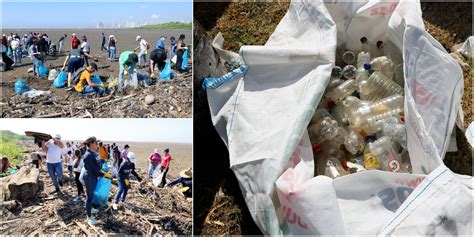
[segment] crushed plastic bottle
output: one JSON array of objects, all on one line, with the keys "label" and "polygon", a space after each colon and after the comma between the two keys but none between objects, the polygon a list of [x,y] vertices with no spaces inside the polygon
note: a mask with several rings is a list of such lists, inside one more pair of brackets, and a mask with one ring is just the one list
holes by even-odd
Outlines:
[{"label": "crushed plastic bottle", "polygon": [[333,117],[326,109],[322,108],[321,109],[317,109],[314,114],[310,122],[310,125],[316,124],[324,118],[327,117],[331,118]]},{"label": "crushed plastic bottle", "polygon": [[356,70],[358,69],[352,65],[346,65],[343,69],[342,73],[344,78],[347,79],[354,79],[356,75]]},{"label": "crushed plastic bottle", "polygon": [[336,135],[336,130],[338,127],[338,122],[333,119],[329,117],[323,117],[319,122],[308,127],[308,133],[312,144],[321,144],[326,141],[329,140],[333,139],[337,134]]},{"label": "crushed plastic bottle", "polygon": [[348,151],[353,154],[356,154],[362,151],[364,151],[363,150],[365,146],[364,138],[358,133],[354,131],[350,131],[350,133],[346,136],[344,141],[344,145],[347,150]]},{"label": "crushed plastic bottle", "polygon": [[359,87],[360,95],[362,100],[372,101],[376,101],[381,99],[385,97],[397,94],[402,95],[404,94],[404,89],[399,85],[392,80],[388,78],[383,74],[379,72],[375,71],[367,80],[359,83]]},{"label": "crushed plastic bottle", "polygon": [[356,60],[356,58],[354,52],[350,51],[345,51],[347,52],[344,52],[342,56],[343,62],[347,65],[354,65]]}]

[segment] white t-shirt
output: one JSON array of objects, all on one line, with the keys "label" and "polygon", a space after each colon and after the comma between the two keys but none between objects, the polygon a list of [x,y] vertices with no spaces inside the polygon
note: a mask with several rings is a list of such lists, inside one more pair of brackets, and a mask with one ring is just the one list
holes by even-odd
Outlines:
[{"label": "white t-shirt", "polygon": [[61,162],[61,156],[63,152],[63,148],[62,150],[58,145],[54,144],[54,142],[55,141],[51,140],[46,143],[46,146],[48,149],[46,153],[46,157],[47,163],[57,163]]},{"label": "white t-shirt", "polygon": [[83,42],[81,45],[81,49],[85,52],[89,53],[90,51],[90,44],[87,42]]},{"label": "white t-shirt", "polygon": [[12,50],[13,50],[17,49],[20,45],[20,40],[16,39],[11,42],[11,46]]},{"label": "white t-shirt", "polygon": [[148,44],[146,40],[142,39],[141,38],[140,45],[140,49],[143,50],[147,50],[147,46]]},{"label": "white t-shirt", "polygon": [[74,168],[73,169],[74,172],[81,172],[82,168],[84,167],[84,163],[82,158],[81,157],[78,167]]},{"label": "white t-shirt", "polygon": [[72,166],[73,164],[73,160],[72,155],[67,154],[65,155],[67,159],[67,162],[68,166]]}]

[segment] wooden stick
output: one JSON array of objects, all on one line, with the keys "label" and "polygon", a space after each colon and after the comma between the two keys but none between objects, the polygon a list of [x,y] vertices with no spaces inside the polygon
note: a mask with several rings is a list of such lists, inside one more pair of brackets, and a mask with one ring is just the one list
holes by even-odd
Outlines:
[{"label": "wooden stick", "polygon": [[37,118],[51,118],[60,116],[65,115],[67,115],[62,113],[62,112],[58,113],[55,113],[44,115],[37,116]]},{"label": "wooden stick", "polygon": [[133,94],[126,96],[122,97],[112,100],[106,102],[102,104],[103,106],[113,103],[123,100],[127,99],[131,97],[135,96],[135,94]]},{"label": "wooden stick", "polygon": [[87,236],[91,236],[92,235],[88,229],[87,231],[87,229],[84,225],[77,221],[74,221],[80,228]]}]

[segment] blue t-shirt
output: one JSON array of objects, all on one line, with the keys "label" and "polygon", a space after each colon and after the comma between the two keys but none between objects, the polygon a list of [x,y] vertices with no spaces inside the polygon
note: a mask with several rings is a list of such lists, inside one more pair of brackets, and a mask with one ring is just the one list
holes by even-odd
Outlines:
[{"label": "blue t-shirt", "polygon": [[130,173],[131,173],[138,178],[139,178],[137,173],[135,171],[135,164],[131,162],[129,164],[127,161],[123,161],[119,168],[118,173],[119,179],[123,180],[125,179],[129,179]]}]

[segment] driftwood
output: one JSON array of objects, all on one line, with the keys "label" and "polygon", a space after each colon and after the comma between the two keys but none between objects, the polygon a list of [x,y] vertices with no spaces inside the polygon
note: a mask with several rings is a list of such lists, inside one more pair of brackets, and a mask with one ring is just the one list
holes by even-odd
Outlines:
[{"label": "driftwood", "polygon": [[39,171],[37,168],[24,166],[16,173],[10,176],[0,179],[1,187],[4,200],[5,198],[4,192],[7,188],[10,194],[8,199],[13,200],[25,200],[34,197],[38,188]]},{"label": "driftwood", "polygon": [[10,210],[14,209],[20,205],[20,203],[16,200],[12,200],[8,201],[0,202],[0,209],[5,209],[3,208]]}]

